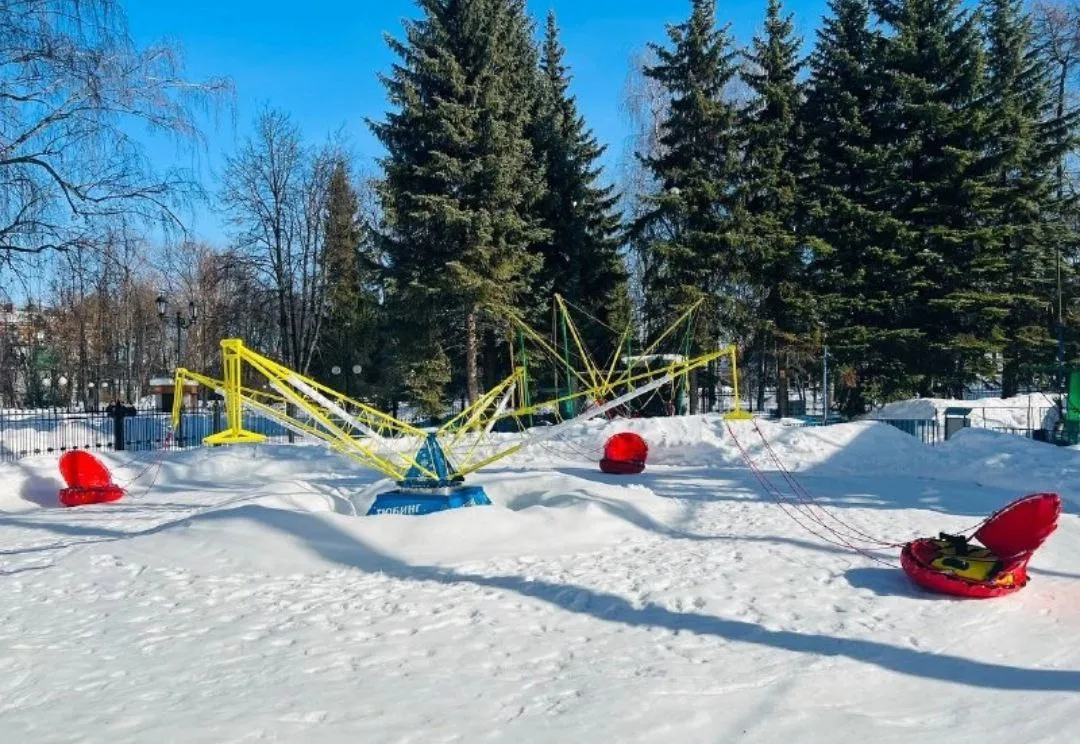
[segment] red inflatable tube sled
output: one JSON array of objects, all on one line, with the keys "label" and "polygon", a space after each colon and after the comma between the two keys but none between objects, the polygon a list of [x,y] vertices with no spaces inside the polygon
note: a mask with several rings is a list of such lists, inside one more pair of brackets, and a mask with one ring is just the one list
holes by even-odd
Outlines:
[{"label": "red inflatable tube sled", "polygon": [[939,538],[920,538],[905,545],[901,553],[901,564],[906,574],[918,585],[929,590],[960,597],[989,598],[1014,593],[1028,584],[1027,566],[1030,558],[1056,528],[1061,508],[1061,499],[1056,493],[1036,493],[1019,499],[992,515],[973,536],[981,545],[971,544],[966,537],[941,533]]},{"label": "red inflatable tube sled", "polygon": [[73,450],[65,453],[59,460],[59,469],[67,487],[60,491],[59,498],[61,504],[68,507],[117,501],[124,495],[124,490],[112,482],[111,475],[105,465],[91,453],[81,450]]},{"label": "red inflatable tube sled", "polygon": [[648,451],[647,443],[638,434],[630,432],[621,432],[610,437],[605,444],[603,457],[600,462],[602,472],[610,474],[637,474],[642,472],[645,468]]}]

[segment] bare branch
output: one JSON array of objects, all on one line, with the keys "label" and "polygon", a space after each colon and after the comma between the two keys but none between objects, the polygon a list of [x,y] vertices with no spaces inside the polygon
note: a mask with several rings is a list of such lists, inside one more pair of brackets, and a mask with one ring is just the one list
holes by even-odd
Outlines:
[{"label": "bare branch", "polygon": [[186,230],[179,211],[202,195],[197,180],[178,171],[159,173],[149,166],[142,147],[128,132],[142,124],[153,135],[165,136],[194,151],[204,145],[199,118],[209,108],[231,103],[231,84],[223,79],[191,81],[185,78],[179,50],[163,43],[139,49],[130,38],[124,17],[113,0],[13,0],[0,5],[0,183],[13,184],[0,195],[0,253],[34,253],[67,249],[89,232],[103,235],[132,220]]},{"label": "bare branch", "polygon": [[303,145],[297,128],[285,113],[265,110],[257,120],[254,133],[227,162],[221,199],[222,208],[235,229],[234,238],[236,245],[252,262],[274,295],[281,353],[296,369],[305,370],[310,364],[322,322],[325,297],[325,244],[324,225],[332,159],[326,152],[316,153]]}]

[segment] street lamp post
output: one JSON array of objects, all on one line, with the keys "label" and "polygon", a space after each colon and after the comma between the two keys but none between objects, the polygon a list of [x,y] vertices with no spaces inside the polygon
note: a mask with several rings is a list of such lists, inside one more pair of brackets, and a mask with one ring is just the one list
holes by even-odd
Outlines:
[{"label": "street lamp post", "polygon": [[823,417],[822,421],[824,426],[828,424],[829,404],[829,387],[828,362],[830,355],[827,344],[823,349]]},{"label": "street lamp post", "polygon": [[[182,331],[191,328],[198,319],[197,306],[192,299],[188,304],[188,318],[184,316],[178,308],[175,313],[176,339],[176,367],[180,368],[181,364]],[[156,302],[159,318],[164,322],[168,307],[168,300],[163,294],[158,296]],[[181,416],[176,433],[176,441],[178,445],[184,446],[184,436],[183,417]],[[179,396],[182,408],[184,391],[182,386],[172,392],[174,396]]]},{"label": "street lamp post", "polygon": [[[345,383],[345,394],[348,398],[352,396],[351,388],[352,386],[352,379],[346,374],[344,379]],[[353,364],[351,370],[357,381],[362,370],[362,366],[359,364]],[[335,365],[330,370],[336,381],[337,377],[342,374],[343,370],[341,366]]]},{"label": "street lamp post", "polygon": [[[35,343],[32,345],[27,385],[28,389],[28,394],[32,399],[34,407],[43,407],[47,406],[44,381],[41,375],[45,372],[41,368],[44,362],[42,351],[46,335],[44,331],[39,329],[34,334]],[[32,382],[32,393],[30,387]]]},{"label": "street lamp post", "polygon": [[[181,362],[182,330],[191,328],[198,318],[197,307],[193,300],[188,302],[188,317],[185,317],[178,308],[175,313],[176,341],[176,366],[179,367]],[[168,305],[168,299],[163,295],[159,295],[156,302],[159,318],[164,321],[167,313]]]}]

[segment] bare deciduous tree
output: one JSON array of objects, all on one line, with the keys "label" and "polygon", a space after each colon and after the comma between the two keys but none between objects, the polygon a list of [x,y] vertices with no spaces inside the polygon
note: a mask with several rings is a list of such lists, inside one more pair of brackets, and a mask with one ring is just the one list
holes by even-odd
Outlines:
[{"label": "bare deciduous tree", "polygon": [[[631,127],[631,132],[626,141],[619,165],[623,212],[631,223],[642,214],[648,195],[655,193],[658,188],[647,168],[642,164],[642,158],[655,157],[661,153],[661,124],[667,114],[670,103],[662,85],[644,74],[645,68],[656,63],[656,54],[649,47],[632,54],[629,70],[623,87],[621,108]],[[626,257],[630,280],[630,289],[633,309],[639,329],[643,327],[644,299],[644,278],[648,270],[648,254],[635,245],[631,245]]]},{"label": "bare deciduous tree", "polygon": [[333,164],[337,155],[332,146],[317,152],[303,144],[298,130],[288,115],[278,111],[266,111],[258,117],[255,134],[246,141],[239,152],[227,160],[221,202],[236,230],[237,247],[254,261],[275,297],[275,309],[278,323],[280,352],[295,369],[305,372],[311,363],[325,311],[326,293],[324,228],[328,188]]},{"label": "bare deciduous tree", "polygon": [[13,0],[0,4],[0,261],[10,261],[14,254],[101,247],[103,235],[124,222],[139,221],[171,228],[183,226],[178,212],[199,190],[196,182],[179,168],[156,173],[147,160],[139,143],[131,134],[138,127],[173,139],[182,146],[196,146],[202,142],[197,116],[208,105],[223,101],[231,88],[227,81],[218,79],[196,82],[185,79],[178,50],[163,43],[139,49],[128,35],[125,18],[113,0]]},{"label": "bare deciduous tree", "polygon": [[[1061,120],[1071,106],[1075,104],[1076,85],[1080,78],[1080,1],[1072,0],[1068,2],[1036,2],[1034,9],[1035,34],[1055,68],[1055,95],[1056,115]],[[1066,158],[1059,163],[1058,174],[1059,188],[1064,189],[1066,182]]]},{"label": "bare deciduous tree", "polygon": [[185,309],[189,301],[195,302],[198,309],[198,318],[189,331],[183,364],[192,369],[217,375],[220,368],[220,339],[238,337],[258,349],[272,346],[277,336],[275,319],[267,317],[266,307],[273,305],[274,294],[260,283],[257,264],[251,257],[236,250],[218,250],[204,242],[190,241],[170,250],[161,281],[172,304]]},{"label": "bare deciduous tree", "polygon": [[146,385],[152,375],[164,373],[167,369],[163,355],[168,339],[155,308],[156,289],[148,247],[144,241],[129,233],[120,232],[112,235],[96,249],[73,249],[63,253],[52,283],[45,338],[50,364],[48,368],[35,371],[53,381],[53,391],[59,379],[67,379],[62,398],[52,395],[54,403],[94,403],[104,400],[120,399],[135,402],[146,393]]}]

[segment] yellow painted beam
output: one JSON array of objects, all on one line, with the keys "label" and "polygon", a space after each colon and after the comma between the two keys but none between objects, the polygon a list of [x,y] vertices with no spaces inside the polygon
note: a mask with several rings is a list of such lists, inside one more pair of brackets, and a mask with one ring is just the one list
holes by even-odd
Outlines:
[{"label": "yellow painted beam", "polygon": [[[243,429],[242,415],[245,408],[255,411],[299,433],[316,438],[350,459],[400,481],[414,468],[427,478],[438,479],[438,475],[416,463],[416,456],[427,436],[427,432],[353,399],[245,347],[241,339],[223,339],[222,346],[224,379],[218,380],[181,368],[176,371],[177,389],[183,391],[183,384],[190,381],[221,392],[226,400],[227,430],[203,439],[208,444],[240,444],[266,441],[266,436]],[[435,435],[448,437],[447,452],[470,434],[476,439],[463,445],[468,448],[462,463],[453,469],[452,476],[463,476],[518,452],[532,441],[543,441],[568,422],[533,433],[528,442],[508,442],[475,463],[481,447],[496,422],[512,417],[516,420],[568,400],[592,398],[587,411],[570,422],[592,418],[726,355],[730,356],[736,397],[734,410],[727,418],[746,418],[739,401],[736,350],[733,345],[722,350],[635,373],[632,365],[614,380],[618,352],[610,370],[602,371],[589,360],[587,374],[573,373],[586,387],[577,393],[507,411],[514,386],[523,380],[526,369],[517,366],[512,374],[439,429]],[[242,385],[244,366],[266,379],[272,392]],[[596,402],[623,385],[634,388],[619,398],[600,404]],[[544,339],[523,326],[532,339],[560,358]],[[177,397],[173,412],[174,425],[178,422],[183,398]],[[686,319],[699,302],[678,319],[662,338]],[[574,342],[585,359],[583,339],[574,331]],[[293,404],[300,415],[290,415],[285,404]],[[661,339],[657,339],[646,352],[650,355]]]},{"label": "yellow painted beam", "polygon": [[734,405],[734,410],[724,415],[724,420],[749,420],[753,418],[751,413],[742,410],[739,389],[737,365],[737,349],[733,344],[730,348],[730,354],[733,383]]}]

